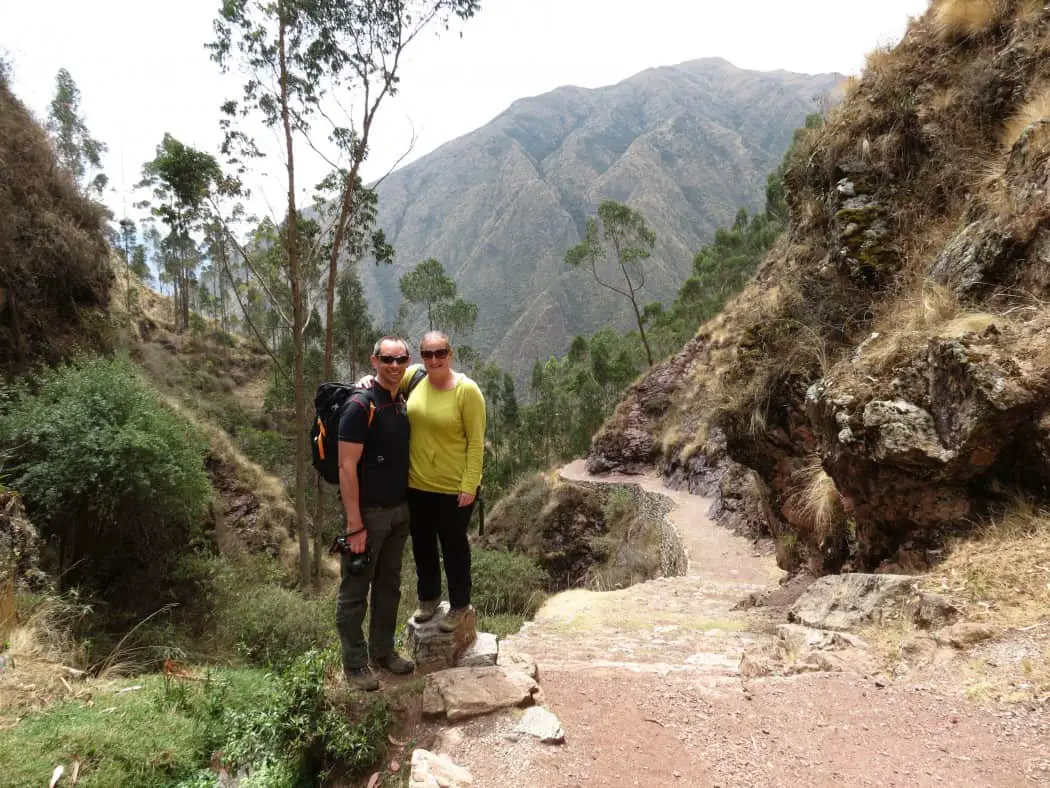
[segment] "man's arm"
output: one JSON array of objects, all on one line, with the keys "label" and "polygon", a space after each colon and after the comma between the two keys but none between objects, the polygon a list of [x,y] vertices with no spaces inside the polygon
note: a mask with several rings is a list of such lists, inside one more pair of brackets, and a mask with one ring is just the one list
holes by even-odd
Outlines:
[{"label": "man's arm", "polygon": [[365,552],[367,540],[367,534],[364,527],[360,509],[359,486],[357,467],[363,452],[364,444],[344,441],[339,441],[339,482],[341,497],[345,512],[347,543],[353,553]]}]

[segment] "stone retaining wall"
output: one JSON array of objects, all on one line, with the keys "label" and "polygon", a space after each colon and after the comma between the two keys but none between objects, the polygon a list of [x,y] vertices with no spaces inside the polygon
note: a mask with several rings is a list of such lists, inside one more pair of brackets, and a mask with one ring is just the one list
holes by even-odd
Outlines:
[{"label": "stone retaining wall", "polygon": [[661,576],[668,577],[685,575],[688,567],[687,557],[680,536],[668,517],[673,507],[671,499],[663,494],[646,491],[639,484],[614,482],[573,480],[562,479],[567,483],[583,486],[594,490],[605,504],[615,488],[623,489],[638,508],[642,517],[648,521],[657,523],[660,529],[659,552]]}]

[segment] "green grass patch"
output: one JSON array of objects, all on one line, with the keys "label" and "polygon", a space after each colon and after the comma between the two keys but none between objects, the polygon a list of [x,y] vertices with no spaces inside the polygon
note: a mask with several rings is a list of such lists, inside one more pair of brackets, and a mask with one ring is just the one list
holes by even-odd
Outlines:
[{"label": "green grass patch", "polygon": [[57,704],[24,719],[0,736],[0,782],[7,788],[43,786],[58,763],[70,773],[76,760],[81,762],[79,785],[89,788],[118,786],[194,788],[219,785],[208,766],[217,752],[230,773],[246,774],[242,787],[271,788],[323,784],[332,779],[350,779],[372,767],[383,754],[387,733],[395,720],[391,704],[382,696],[366,698],[326,682],[339,662],[336,652],[309,650],[279,674],[252,669],[199,670],[195,678],[178,679],[152,675],[96,688],[91,701]]},{"label": "green grass patch", "polygon": [[[259,707],[272,685],[272,678],[258,670],[221,670],[201,675],[201,681],[166,681],[160,675],[125,681],[94,693],[91,702],[63,702],[24,719],[0,736],[0,773],[4,785],[12,788],[45,786],[55,766],[62,763],[69,774],[75,760],[81,761],[81,775],[77,786],[107,788],[114,786],[168,786],[192,775],[207,764],[213,750],[222,743],[224,717],[228,712]],[[142,689],[119,693],[120,688],[141,685]]]}]

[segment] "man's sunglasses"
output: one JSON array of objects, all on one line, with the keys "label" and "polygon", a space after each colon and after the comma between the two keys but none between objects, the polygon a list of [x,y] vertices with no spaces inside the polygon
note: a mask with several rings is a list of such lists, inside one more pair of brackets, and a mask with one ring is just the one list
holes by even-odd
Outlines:
[{"label": "man's sunglasses", "polygon": [[392,355],[379,355],[377,357],[380,362],[386,364],[407,364],[410,360],[410,355],[400,355],[396,356]]},{"label": "man's sunglasses", "polygon": [[449,348],[440,348],[442,349],[430,350],[421,350],[420,354],[423,359],[444,359],[448,357],[450,352]]}]

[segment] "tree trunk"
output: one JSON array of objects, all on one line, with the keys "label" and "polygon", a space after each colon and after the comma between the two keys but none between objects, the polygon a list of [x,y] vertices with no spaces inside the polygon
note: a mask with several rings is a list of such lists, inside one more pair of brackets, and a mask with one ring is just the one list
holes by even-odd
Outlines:
[{"label": "tree trunk", "polygon": [[311,575],[313,582],[313,590],[315,594],[319,594],[321,590],[321,568],[324,545],[323,537],[325,492],[324,485],[320,476],[315,474],[315,502],[313,524],[313,562]]},{"label": "tree trunk", "polygon": [[650,347],[644,330],[643,319],[638,307],[635,299],[631,297],[631,302],[636,318],[637,323],[649,366],[653,366],[653,359]]},{"label": "tree trunk", "polygon": [[293,311],[294,384],[295,388],[295,505],[300,564],[300,587],[305,593],[310,591],[310,544],[305,495],[306,481],[306,444],[301,431],[306,423],[303,352],[303,300],[299,275],[297,214],[295,188],[294,151],[289,104],[289,78],[286,60],[286,35],[287,23],[283,3],[279,8],[279,60],[282,121],[286,151],[288,182],[287,249]]}]

